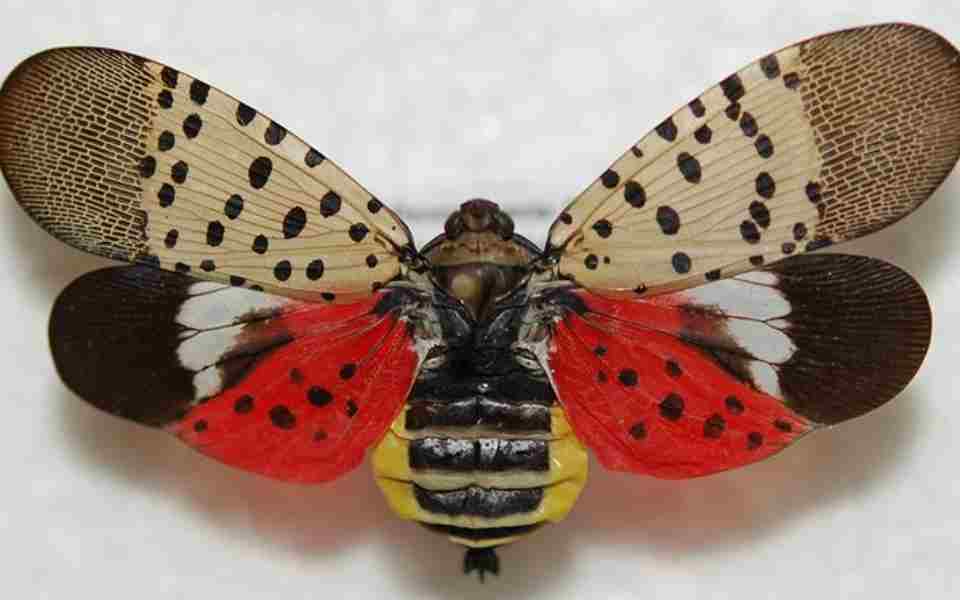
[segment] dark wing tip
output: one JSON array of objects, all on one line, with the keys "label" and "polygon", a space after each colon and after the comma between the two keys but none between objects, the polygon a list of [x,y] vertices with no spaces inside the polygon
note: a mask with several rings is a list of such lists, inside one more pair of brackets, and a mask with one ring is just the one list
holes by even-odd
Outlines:
[{"label": "dark wing tip", "polygon": [[921,287],[909,274],[881,260],[859,256],[820,254],[809,254],[784,261],[769,269],[780,276],[779,286],[789,300],[795,319],[787,332],[798,348],[792,358],[781,367],[780,384],[785,397],[793,410],[818,423],[833,424],[862,415],[886,403],[904,389],[922,365],[931,339],[932,319],[929,303]]},{"label": "dark wing tip", "polygon": [[69,47],[48,50],[29,57],[17,66],[0,88],[0,167],[17,199],[30,216],[55,237],[83,250],[112,258],[131,260],[145,250],[145,215],[140,209],[142,162],[145,156],[145,140],[152,108],[145,89],[151,77],[140,57],[109,49]]},{"label": "dark wing tip", "polygon": [[960,158],[960,55],[953,45],[937,33],[915,25],[892,23],[846,30],[813,38],[800,45],[801,59],[808,71],[802,84],[804,106],[814,128],[823,164],[818,183],[823,186],[823,216],[816,233],[837,242],[865,235],[893,223],[919,206],[940,186]]},{"label": "dark wing tip", "polygon": [[89,403],[106,412],[151,426],[161,426],[176,420],[189,405],[194,396],[193,375],[176,363],[176,349],[179,343],[175,320],[177,311],[192,280],[181,275],[138,266],[122,266],[102,269],[81,276],[64,289],[55,302],[49,325],[49,340],[56,370],[69,389]]}]

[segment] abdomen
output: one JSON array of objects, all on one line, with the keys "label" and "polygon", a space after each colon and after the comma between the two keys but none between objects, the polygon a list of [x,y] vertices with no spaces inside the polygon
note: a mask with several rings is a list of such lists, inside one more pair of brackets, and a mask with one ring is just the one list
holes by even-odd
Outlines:
[{"label": "abdomen", "polygon": [[374,452],[373,462],[377,481],[390,505],[401,518],[415,520],[467,547],[486,547],[507,544],[547,523],[561,520],[572,507],[585,482],[588,462],[585,449],[572,433],[549,384],[525,373],[496,376],[461,376],[448,372],[419,379],[404,409]]}]

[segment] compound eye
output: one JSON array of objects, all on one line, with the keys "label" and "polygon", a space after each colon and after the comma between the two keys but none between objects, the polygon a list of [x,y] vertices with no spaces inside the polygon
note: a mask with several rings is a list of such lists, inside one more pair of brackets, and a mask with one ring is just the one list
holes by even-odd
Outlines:
[{"label": "compound eye", "polygon": [[515,229],[514,220],[504,212],[497,210],[493,216],[496,228],[496,232],[505,240],[511,239]]},{"label": "compound eye", "polygon": [[453,240],[460,236],[463,233],[465,226],[463,218],[459,211],[450,215],[445,224],[444,229],[447,239]]}]

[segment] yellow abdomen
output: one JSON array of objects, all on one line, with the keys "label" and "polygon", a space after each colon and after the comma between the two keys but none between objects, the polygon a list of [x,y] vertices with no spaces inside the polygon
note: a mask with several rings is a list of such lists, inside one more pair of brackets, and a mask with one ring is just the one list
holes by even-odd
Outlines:
[{"label": "yellow abdomen", "polygon": [[373,462],[377,482],[394,512],[402,518],[417,521],[448,536],[452,541],[471,547],[488,547],[508,543],[546,523],[562,520],[571,509],[587,479],[587,452],[570,429],[560,406],[551,406],[549,431],[503,432],[479,425],[471,427],[439,427],[411,430],[406,427],[408,406],[398,417],[374,451]]}]

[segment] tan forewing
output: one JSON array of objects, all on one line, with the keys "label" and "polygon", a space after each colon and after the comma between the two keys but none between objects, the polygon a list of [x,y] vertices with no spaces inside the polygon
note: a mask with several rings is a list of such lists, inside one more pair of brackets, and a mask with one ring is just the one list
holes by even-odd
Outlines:
[{"label": "tan forewing", "polygon": [[550,229],[549,245],[560,257],[560,272],[594,289],[660,292],[696,285],[873,232],[903,217],[924,201],[944,179],[960,156],[960,64],[956,50],[939,35],[913,25],[891,24],[854,29],[821,36],[774,53],[742,69],[680,109],[631,148],[566,208]]},{"label": "tan forewing", "polygon": [[399,218],[331,161],[276,122],[204,82],[153,61],[119,51],[91,48],[65,48],[46,51],[27,60],[7,79],[0,94],[0,165],[22,207],[50,233],[77,248],[113,258],[150,264],[200,277],[264,288],[285,295],[322,294],[324,298],[364,293],[398,275],[404,249],[413,246],[409,231]]}]

